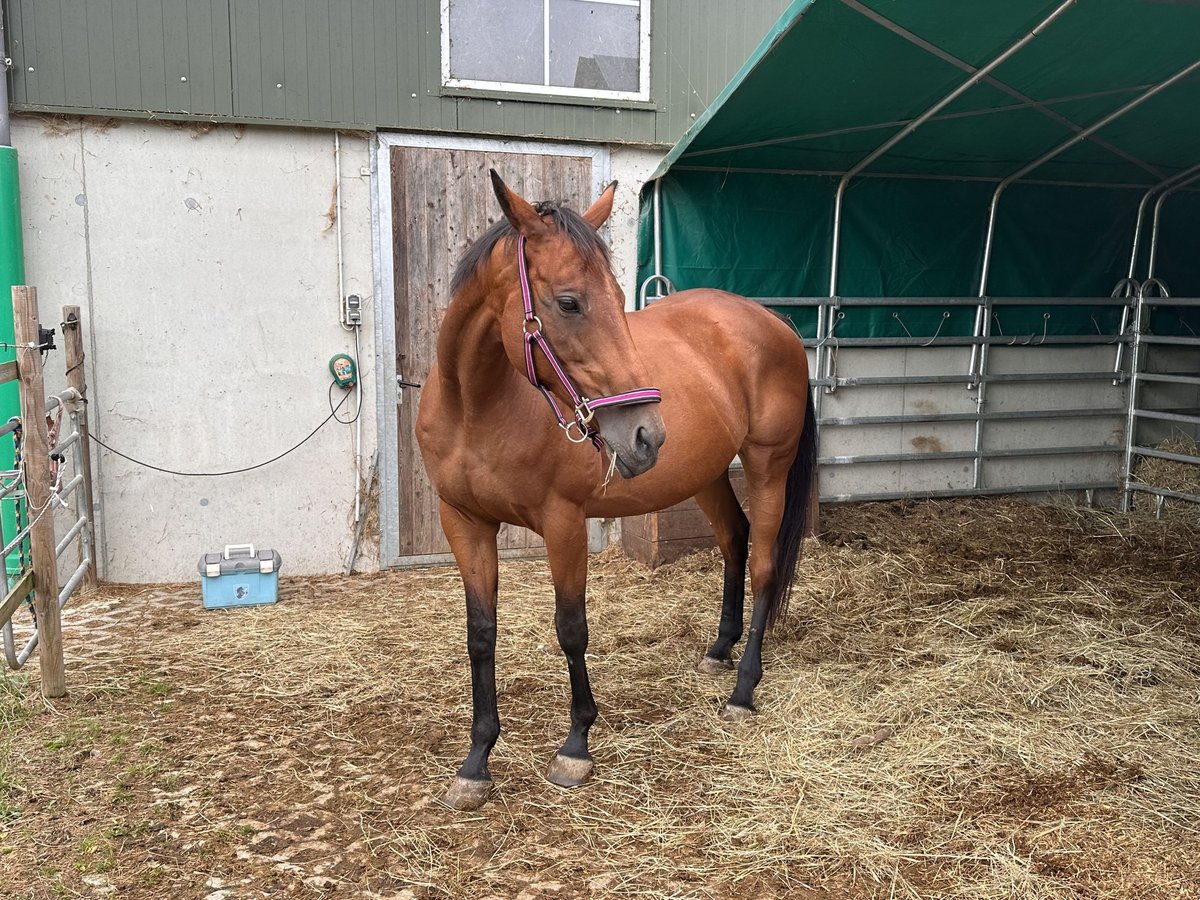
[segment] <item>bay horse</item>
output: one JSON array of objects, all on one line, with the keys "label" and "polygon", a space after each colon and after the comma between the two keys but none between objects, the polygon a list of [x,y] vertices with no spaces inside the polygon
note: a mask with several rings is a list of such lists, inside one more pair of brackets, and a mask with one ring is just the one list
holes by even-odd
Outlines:
[{"label": "bay horse", "polygon": [[[718,635],[697,668],[707,675],[732,669],[731,650],[742,635],[747,559],[753,596],[751,622],[734,689],[720,715],[730,721],[753,715],[753,692],[762,677],[761,652],[764,632],[783,613],[803,539],[815,464],[816,433],[806,354],[799,338],[786,322],[754,301],[716,290],[685,290],[628,315],[599,230],[612,212],[615,182],[581,215],[558,203],[532,204],[508,188],[493,168],[492,185],[504,215],[465,252],[452,279],[452,298],[438,334],[435,362],[423,387],[416,427],[422,458],[440,499],[440,520],[464,582],[473,707],[470,749],[443,802],[455,809],[478,809],[493,790],[487,761],[500,732],[495,675],[499,524],[521,525],[543,536],[555,593],[557,637],[568,666],[571,695],[569,735],[548,766],[547,780],[567,788],[585,783],[594,769],[587,735],[597,715],[586,666],[587,518],[628,516],[657,511],[694,496],[713,527],[724,561],[724,593]],[[748,516],[741,508],[727,474],[735,454],[741,458],[748,490]]]}]

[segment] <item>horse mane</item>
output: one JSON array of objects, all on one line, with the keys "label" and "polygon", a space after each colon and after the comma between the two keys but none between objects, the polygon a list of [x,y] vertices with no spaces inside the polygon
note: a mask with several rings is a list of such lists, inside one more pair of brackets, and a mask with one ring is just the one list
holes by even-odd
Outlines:
[{"label": "horse mane", "polygon": [[[538,214],[544,218],[549,217],[550,223],[560,232],[566,235],[574,247],[589,261],[601,261],[607,266],[610,261],[610,250],[597,231],[578,213],[561,202],[541,201],[533,204]],[[513,241],[517,234],[516,230],[506,218],[502,217],[491,225],[483,235],[470,245],[457,264],[451,283],[451,294],[455,295],[485,266],[496,244],[502,240]]]}]

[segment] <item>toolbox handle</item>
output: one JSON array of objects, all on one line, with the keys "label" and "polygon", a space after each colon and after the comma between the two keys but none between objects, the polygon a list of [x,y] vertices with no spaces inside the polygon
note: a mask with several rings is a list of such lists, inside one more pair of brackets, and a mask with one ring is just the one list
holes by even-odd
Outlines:
[{"label": "toolbox handle", "polygon": [[234,544],[230,545],[226,545],[224,549],[224,559],[231,559],[237,550],[237,555],[242,556],[256,557],[256,552],[253,544]]}]

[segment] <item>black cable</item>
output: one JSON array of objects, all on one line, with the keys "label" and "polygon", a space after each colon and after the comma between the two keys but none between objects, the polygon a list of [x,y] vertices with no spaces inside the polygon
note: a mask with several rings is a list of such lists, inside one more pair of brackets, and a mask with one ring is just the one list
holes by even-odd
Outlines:
[{"label": "black cable", "polygon": [[[328,404],[335,421],[347,425],[354,424],[358,419],[361,413],[362,406],[360,394],[355,413],[353,417],[349,419],[343,419],[335,415],[337,408],[340,408],[341,402],[335,407],[332,401],[332,392],[337,382],[331,382],[328,392]],[[361,383],[355,386],[361,391]],[[344,396],[342,403],[344,403],[346,398]]]},{"label": "black cable", "polygon": [[[217,472],[183,472],[153,465],[130,456],[106,444],[95,435],[89,436],[99,445],[110,452],[137,465],[162,473],[188,477],[217,477],[247,472],[264,467],[275,462],[296,450],[307,442],[332,419],[336,418],[336,413],[351,395],[348,391],[338,405],[332,408],[330,414],[303,439],[291,448],[266,461],[253,465],[232,470]],[[331,382],[331,386],[337,382]]]}]

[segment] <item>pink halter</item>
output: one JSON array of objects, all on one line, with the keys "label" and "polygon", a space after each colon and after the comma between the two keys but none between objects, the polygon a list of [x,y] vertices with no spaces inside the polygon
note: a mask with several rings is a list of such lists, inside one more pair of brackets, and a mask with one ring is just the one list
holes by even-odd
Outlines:
[{"label": "pink halter", "polygon": [[[661,401],[661,392],[655,388],[640,388],[610,396],[593,399],[585,398],[577,391],[554,354],[546,337],[542,332],[542,324],[534,312],[527,270],[524,235],[519,235],[517,243],[518,268],[524,308],[525,356],[529,381],[547,400],[559,424],[570,441],[578,443],[591,439],[598,451],[603,445],[603,440],[592,424],[595,410],[606,407],[612,407]],[[573,420],[568,422],[550,391],[538,381],[533,358],[533,348],[535,344],[539,347],[573,402]],[[573,433],[572,428],[578,428],[578,437]]]}]

